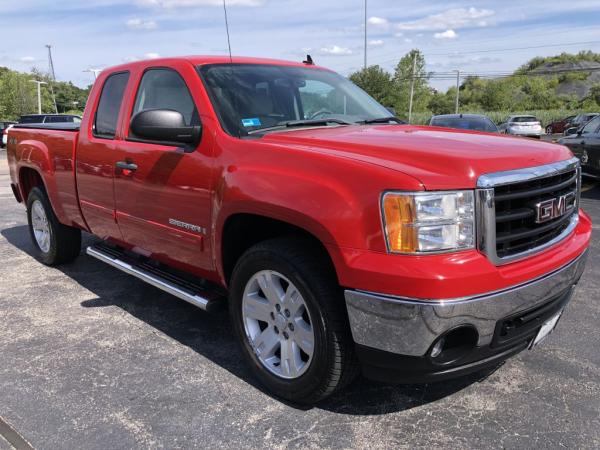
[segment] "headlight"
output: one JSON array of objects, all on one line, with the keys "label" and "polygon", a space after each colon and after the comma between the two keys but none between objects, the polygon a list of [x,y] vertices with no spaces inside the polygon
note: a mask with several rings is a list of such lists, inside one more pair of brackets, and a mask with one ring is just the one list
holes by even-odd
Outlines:
[{"label": "headlight", "polygon": [[474,234],[474,191],[456,191],[454,192],[417,192],[413,193],[397,192],[388,192],[383,194],[382,205],[385,232],[389,251],[395,253],[411,253],[415,254],[473,248],[475,239]]}]

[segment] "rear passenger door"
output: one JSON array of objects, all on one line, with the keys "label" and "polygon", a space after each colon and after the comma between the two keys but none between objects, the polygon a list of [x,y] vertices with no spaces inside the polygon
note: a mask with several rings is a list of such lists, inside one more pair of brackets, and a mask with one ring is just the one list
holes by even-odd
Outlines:
[{"label": "rear passenger door", "polygon": [[[198,97],[200,79],[192,66],[182,62],[167,67],[149,67],[141,74],[131,111],[125,124],[126,139],[123,143],[121,167],[125,164],[136,166],[134,170],[117,170],[115,181],[115,192],[117,220],[124,239],[135,251],[184,270],[195,272],[213,269],[209,241],[206,237],[210,229],[212,154],[213,135],[205,128],[199,145],[192,153],[185,153],[175,146],[144,140],[133,136],[129,129],[130,118],[139,112],[152,109],[168,109],[178,111],[184,116],[186,125],[197,125],[201,123]],[[199,84],[190,87],[187,82]]]},{"label": "rear passenger door", "polygon": [[76,163],[77,186],[81,209],[87,224],[93,233],[100,237],[121,240],[121,235],[115,219],[115,207],[113,187],[114,175],[114,168],[118,155],[117,151],[120,146],[119,124],[125,91],[130,77],[130,72],[117,72],[109,75],[103,82],[100,95],[86,121],[81,127],[77,146]]}]

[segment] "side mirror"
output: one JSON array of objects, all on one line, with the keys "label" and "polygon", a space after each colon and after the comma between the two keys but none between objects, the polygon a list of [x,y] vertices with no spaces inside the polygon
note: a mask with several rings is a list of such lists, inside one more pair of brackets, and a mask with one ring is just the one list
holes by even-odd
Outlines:
[{"label": "side mirror", "polygon": [[133,136],[129,136],[131,140],[135,140],[159,144],[174,145],[187,144],[184,150],[186,152],[192,152],[196,146],[200,141],[202,129],[201,125],[195,126],[187,126],[183,115],[177,111],[165,109],[142,110],[131,118],[130,129]]},{"label": "side mirror", "polygon": [[391,107],[386,107],[386,108],[394,118],[395,117],[397,116],[395,108]]},{"label": "side mirror", "polygon": [[564,131],[564,134],[567,136],[571,135],[578,134],[578,127],[570,127]]}]

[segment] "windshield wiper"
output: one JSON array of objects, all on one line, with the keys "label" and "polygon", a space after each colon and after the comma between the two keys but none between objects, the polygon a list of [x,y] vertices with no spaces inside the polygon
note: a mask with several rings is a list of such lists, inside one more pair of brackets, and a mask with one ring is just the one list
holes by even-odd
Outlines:
[{"label": "windshield wiper", "polygon": [[383,117],[358,121],[355,123],[364,124],[373,124],[384,123],[388,123],[391,121],[395,122],[398,124],[404,124],[408,123],[394,116],[390,116],[388,117]]},{"label": "windshield wiper", "polygon": [[353,123],[340,119],[334,118],[324,119],[311,119],[299,120],[287,121],[279,124],[275,126],[257,129],[249,131],[248,135],[270,131],[296,127],[321,126],[327,126],[330,124],[346,125],[350,125]]}]

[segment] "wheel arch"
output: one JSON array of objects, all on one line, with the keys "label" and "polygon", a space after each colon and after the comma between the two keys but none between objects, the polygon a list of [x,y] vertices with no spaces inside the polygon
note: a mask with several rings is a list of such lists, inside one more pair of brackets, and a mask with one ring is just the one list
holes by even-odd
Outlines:
[{"label": "wheel arch", "polygon": [[330,248],[324,244],[329,241],[322,238],[323,230],[319,233],[284,219],[253,212],[238,212],[230,215],[224,220],[220,231],[217,250],[218,260],[216,261],[219,272],[226,286],[228,286],[235,265],[244,252],[257,243],[270,239],[289,236],[304,240],[309,248],[321,254],[326,261],[337,281],[337,275],[333,258],[330,252]]},{"label": "wheel arch", "polygon": [[28,166],[21,166],[18,173],[18,180],[20,193],[23,200],[26,204],[29,194],[34,187],[41,187],[46,193],[48,192],[43,178],[38,169]]}]

